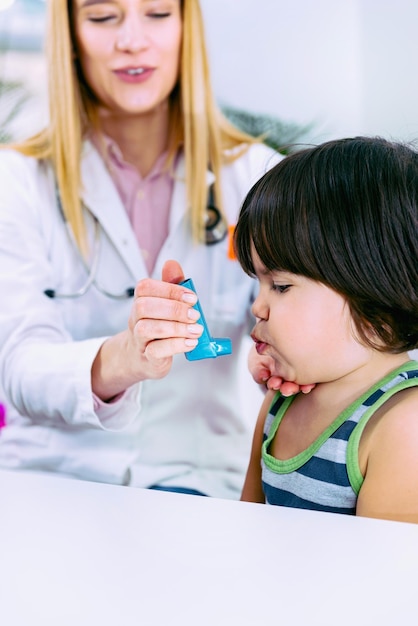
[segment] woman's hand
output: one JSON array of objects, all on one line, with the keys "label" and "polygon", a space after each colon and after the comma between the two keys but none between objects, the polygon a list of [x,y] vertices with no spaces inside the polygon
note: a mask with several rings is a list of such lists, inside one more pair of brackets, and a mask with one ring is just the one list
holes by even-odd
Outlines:
[{"label": "woman's hand", "polygon": [[248,364],[249,370],[254,379],[258,384],[263,385],[268,389],[277,391],[278,389],[285,396],[290,396],[300,392],[307,394],[315,387],[315,384],[303,385],[299,385],[295,382],[285,381],[281,377],[274,375],[274,361],[271,357],[258,354],[254,346],[252,346],[248,358]]},{"label": "woman's hand", "polygon": [[150,279],[141,280],[137,283],[127,330],[105,341],[95,359],[92,369],[92,378],[93,392],[104,400],[110,399],[123,391],[133,384],[142,380],[163,378],[171,368],[173,355],[190,351],[196,347],[204,326],[195,323],[201,315],[193,306],[197,300],[196,294],[188,289],[177,284],[184,279],[182,268],[176,261],[167,261],[163,267],[162,281]]},{"label": "woman's hand", "polygon": [[193,307],[197,300],[197,296],[190,290],[177,284],[184,279],[183,271],[178,263],[174,261],[167,261],[163,268],[162,281],[145,279],[138,283],[135,290],[135,298],[128,324],[130,349],[135,357],[140,356],[146,371],[144,378],[160,378],[167,374],[170,369],[173,355],[190,351],[197,345],[198,339],[203,331],[202,325],[196,323],[200,316],[199,312]]}]

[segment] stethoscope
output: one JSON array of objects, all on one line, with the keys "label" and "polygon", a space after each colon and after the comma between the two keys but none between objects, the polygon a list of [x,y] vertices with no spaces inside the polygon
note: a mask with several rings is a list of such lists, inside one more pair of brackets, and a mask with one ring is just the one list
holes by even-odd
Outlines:
[{"label": "stethoscope", "polygon": [[[101,232],[102,228],[98,219],[87,206],[83,203],[83,209],[87,211],[92,217],[94,224],[94,243],[91,266],[89,266],[80,252],[71,228],[64,214],[60,195],[57,184],[55,185],[56,195],[56,200],[59,211],[66,226],[67,232],[73,246],[85,270],[87,276],[85,281],[75,292],[62,292],[52,289],[46,289],[43,294],[52,299],[75,299],[81,297],[86,294],[93,285],[101,293],[107,297],[116,300],[123,300],[128,299],[134,296],[134,287],[128,287],[120,293],[114,293],[109,291],[98,281],[97,276],[101,253]],[[228,226],[226,221],[219,210],[214,206],[213,184],[209,188],[205,225],[205,245],[213,245],[224,240],[228,231]]]},{"label": "stethoscope", "polygon": [[224,217],[215,205],[214,198],[214,190],[213,184],[209,186],[205,220],[205,245],[213,245],[222,242],[228,234],[228,225]]}]

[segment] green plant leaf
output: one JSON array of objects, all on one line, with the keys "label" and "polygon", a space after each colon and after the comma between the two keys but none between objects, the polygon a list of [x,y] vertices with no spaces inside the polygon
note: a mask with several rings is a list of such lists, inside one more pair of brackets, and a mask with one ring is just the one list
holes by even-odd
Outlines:
[{"label": "green plant leaf", "polygon": [[313,124],[301,125],[290,122],[284,122],[276,117],[266,114],[260,114],[223,105],[221,109],[226,118],[237,127],[252,136],[264,136],[264,141],[267,145],[285,155],[297,151],[300,144],[312,129]]}]

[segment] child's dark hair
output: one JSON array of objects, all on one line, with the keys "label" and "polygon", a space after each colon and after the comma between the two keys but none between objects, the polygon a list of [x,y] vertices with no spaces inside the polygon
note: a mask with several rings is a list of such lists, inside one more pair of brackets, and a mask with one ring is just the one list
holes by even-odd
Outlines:
[{"label": "child's dark hair", "polygon": [[252,243],[262,263],[270,271],[284,270],[324,283],[346,298],[360,339],[366,344],[383,351],[398,352],[414,349],[418,344],[418,152],[404,145],[379,138],[358,137],[331,141],[296,153],[286,158],[264,175],[252,188],[245,199],[235,231],[234,242],[238,259],[246,273],[255,275],[250,249]]}]

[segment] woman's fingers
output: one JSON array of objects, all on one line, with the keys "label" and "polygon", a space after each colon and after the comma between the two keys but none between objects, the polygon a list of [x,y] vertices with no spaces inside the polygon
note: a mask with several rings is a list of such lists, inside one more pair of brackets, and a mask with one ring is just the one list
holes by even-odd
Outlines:
[{"label": "woman's fingers", "polygon": [[179,354],[191,351],[197,346],[198,338],[172,338],[168,339],[153,340],[147,343],[144,354],[148,360],[157,361],[171,357],[176,354]]},{"label": "woman's fingers", "polygon": [[192,305],[196,303],[197,297],[195,293],[187,288],[177,284],[146,278],[137,283],[134,294],[135,298],[146,297],[152,297],[188,303]]},{"label": "woman's fingers", "polygon": [[178,322],[189,323],[197,321],[201,314],[189,304],[182,301],[160,297],[150,296],[140,296],[134,299],[133,310],[133,315],[136,320],[146,319],[158,321],[159,320],[169,320]]},{"label": "woman's fingers", "polygon": [[176,283],[184,279],[184,274],[180,265],[175,261],[167,261],[164,266],[162,276],[163,280],[143,279],[136,285],[134,302],[132,307],[129,326],[133,339],[146,359],[155,362],[168,359],[175,354],[187,352],[195,348],[203,331],[203,325],[196,323],[201,314],[193,306],[197,301],[196,293]]},{"label": "woman's fingers", "polygon": [[149,341],[168,339],[195,339],[199,338],[203,331],[203,325],[194,323],[186,324],[169,320],[139,319],[135,324],[133,328],[133,332],[136,337],[148,345]]},{"label": "woman's fingers", "polygon": [[183,271],[180,265],[177,261],[173,260],[169,260],[165,262],[162,271],[162,280],[169,283],[173,283],[177,284],[184,280],[185,278]]}]

